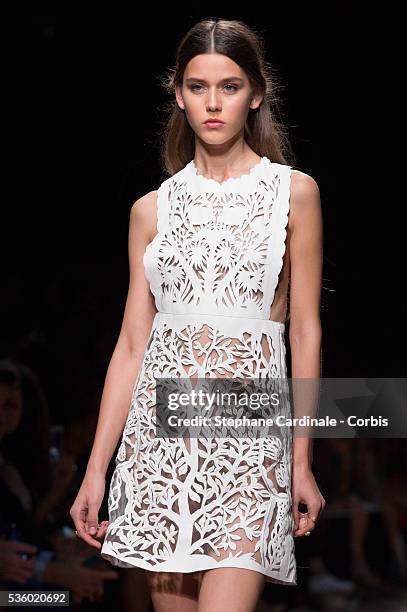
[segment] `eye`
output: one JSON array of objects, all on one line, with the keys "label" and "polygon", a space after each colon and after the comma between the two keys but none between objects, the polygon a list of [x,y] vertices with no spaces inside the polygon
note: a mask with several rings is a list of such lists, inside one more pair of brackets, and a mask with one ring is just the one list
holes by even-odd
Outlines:
[{"label": "eye", "polygon": [[[227,84],[223,87],[227,88],[226,87],[232,88],[232,90],[229,89],[228,91],[235,91],[239,88],[236,86],[231,84]],[[195,88],[202,89],[202,86],[198,84],[194,84],[191,86],[191,90],[193,91],[197,91],[197,89]]]}]

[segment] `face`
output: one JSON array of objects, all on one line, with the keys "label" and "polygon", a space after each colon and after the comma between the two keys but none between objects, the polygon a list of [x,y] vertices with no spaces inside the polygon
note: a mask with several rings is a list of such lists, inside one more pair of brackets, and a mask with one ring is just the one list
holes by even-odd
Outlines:
[{"label": "face", "polygon": [[[176,99],[179,106],[184,109],[188,120],[197,137],[209,144],[221,144],[231,139],[243,131],[250,108],[257,108],[262,100],[262,96],[255,96],[245,72],[241,69],[239,65],[225,55],[214,53],[196,55],[188,64],[184,73],[182,88],[176,88]],[[221,119],[224,123],[219,127],[212,127],[204,122],[211,118]]]}]

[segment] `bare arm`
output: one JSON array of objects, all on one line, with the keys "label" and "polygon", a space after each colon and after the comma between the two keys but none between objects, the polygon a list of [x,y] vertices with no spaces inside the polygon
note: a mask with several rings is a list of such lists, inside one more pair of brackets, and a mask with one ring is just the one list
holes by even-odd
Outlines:
[{"label": "bare arm", "polygon": [[143,256],[146,248],[156,234],[157,220],[157,192],[153,191],[142,197],[133,204],[130,215],[128,242],[129,258],[129,286],[122,324],[118,339],[109,364],[103,389],[94,441],[83,482],[70,512],[79,536],[92,546],[100,549],[101,545],[97,539],[103,538],[103,530],[98,530],[98,513],[104,494],[106,472],[115,448],[124,428],[130,406],[133,387],[139,372],[152,327],[152,323],[156,312],[155,302],[144,272]]},{"label": "bare arm", "polygon": [[[290,329],[289,336],[292,360],[294,416],[299,417],[305,414],[313,415],[317,407],[321,361],[321,340],[322,334],[319,310],[322,276],[323,233],[320,194],[318,186],[313,177],[293,169],[292,180],[290,213],[290,251],[291,271],[290,294]],[[316,485],[311,472],[312,456],[312,438],[304,435],[293,438],[293,472],[295,505],[302,501],[307,504],[310,516],[318,516],[325,503]],[[300,530],[296,535],[301,535],[312,528],[314,523],[304,523],[304,530]],[[308,379],[300,382],[294,379]],[[296,517],[297,522],[300,516],[297,512]]]},{"label": "bare arm", "polygon": [[94,442],[88,464],[88,470],[105,473],[117,443],[123,430],[129,409],[133,387],[139,370],[151,330],[153,319],[156,313],[154,301],[145,274],[142,260],[146,247],[152,238],[151,233],[156,213],[156,192],[150,192],[135,202],[132,207],[130,217],[128,245],[129,253],[129,285],[123,320],[119,336],[108,367],[101,402]]}]

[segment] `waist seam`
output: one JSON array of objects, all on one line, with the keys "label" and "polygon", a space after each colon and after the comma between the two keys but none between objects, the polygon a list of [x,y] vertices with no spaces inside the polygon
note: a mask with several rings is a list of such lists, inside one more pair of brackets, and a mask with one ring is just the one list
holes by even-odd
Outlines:
[{"label": "waist seam", "polygon": [[160,314],[172,316],[181,316],[202,317],[221,317],[229,319],[233,318],[238,319],[244,320],[264,322],[274,324],[283,328],[285,328],[285,323],[283,322],[257,317],[251,317],[221,314],[215,313],[177,313],[162,311],[157,311],[156,316]]}]

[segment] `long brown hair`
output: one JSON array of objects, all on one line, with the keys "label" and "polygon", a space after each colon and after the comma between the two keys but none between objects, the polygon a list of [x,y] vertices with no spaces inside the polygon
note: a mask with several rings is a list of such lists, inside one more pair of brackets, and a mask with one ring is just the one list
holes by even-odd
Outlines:
[{"label": "long brown hair", "polygon": [[160,136],[161,142],[161,162],[165,171],[171,176],[180,170],[193,159],[195,152],[195,135],[184,112],[178,105],[175,99],[175,85],[182,86],[183,76],[188,62],[197,54],[217,53],[226,55],[240,66],[246,73],[254,92],[263,94],[263,99],[258,109],[250,109],[245,126],[245,139],[249,146],[260,156],[267,156],[271,161],[286,164],[295,162],[288,136],[288,129],[276,119],[279,102],[277,92],[280,87],[275,70],[265,59],[265,46],[262,38],[242,21],[211,18],[197,22],[183,37],[177,47],[175,67],[169,69],[161,81],[165,91],[171,95],[171,100],[163,107],[164,119]]}]

